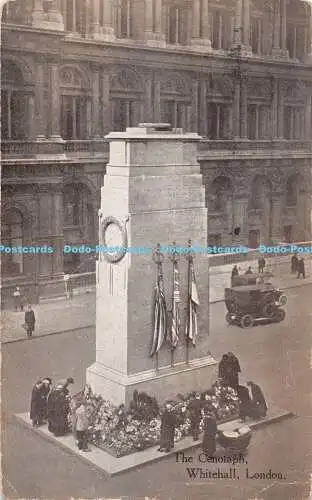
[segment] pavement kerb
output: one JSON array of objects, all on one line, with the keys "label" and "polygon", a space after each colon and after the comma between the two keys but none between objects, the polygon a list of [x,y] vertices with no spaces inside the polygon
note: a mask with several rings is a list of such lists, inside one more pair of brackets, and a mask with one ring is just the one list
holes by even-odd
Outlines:
[{"label": "pavement kerb", "polygon": [[[126,468],[109,472],[104,470],[100,465],[95,463],[83,453],[68,447],[66,444],[59,440],[56,441],[55,437],[44,432],[37,428],[33,428],[31,424],[27,422],[18,414],[14,414],[15,419],[19,422],[20,425],[30,430],[35,434],[39,435],[44,439],[63,449],[66,453],[68,455],[76,457],[85,463],[94,470],[100,471],[102,475],[109,476],[116,476],[131,471],[129,470],[137,469],[176,454],[177,451],[184,451],[196,449],[201,446],[202,439],[190,443],[186,446],[178,447],[169,452],[164,455],[161,454],[156,457],[154,457],[150,460],[140,463],[128,464]],[[262,421],[252,422],[248,424],[253,431],[269,425],[281,422],[286,419],[296,417],[295,413],[286,411],[281,414],[269,418]],[[234,420],[227,423],[228,424],[238,422],[235,418]],[[118,458],[112,457],[112,460],[118,460]],[[96,448],[95,446],[91,446],[91,450]]]},{"label": "pavement kerb", "polygon": [[64,334],[74,332],[78,330],[87,330],[85,329],[95,328],[95,324],[91,324],[93,325],[87,325],[70,329],[64,330],[54,331],[56,332],[45,333],[37,335],[30,337],[21,337],[13,339],[1,340],[0,338],[0,344],[6,344],[16,342],[26,341],[27,342],[35,340],[41,338],[49,336],[54,335]]}]

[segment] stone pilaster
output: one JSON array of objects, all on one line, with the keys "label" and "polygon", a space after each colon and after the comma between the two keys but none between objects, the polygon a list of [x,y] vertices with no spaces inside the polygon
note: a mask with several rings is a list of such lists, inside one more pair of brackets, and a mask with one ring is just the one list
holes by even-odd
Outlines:
[{"label": "stone pilaster", "polygon": [[53,255],[53,274],[59,274],[63,273],[63,249],[64,245],[63,222],[63,200],[62,185],[56,187],[55,191],[53,193],[53,210],[54,214],[53,219],[53,224],[54,242],[55,252]]},{"label": "stone pilaster", "polygon": [[235,12],[234,33],[234,47],[241,47],[242,43],[243,25],[243,0],[236,0]]},{"label": "stone pilaster", "polygon": [[234,92],[233,113],[233,135],[235,139],[240,138],[240,130],[241,108],[240,102],[241,98],[241,83],[239,78],[235,78],[234,88]]},{"label": "stone pilaster", "polygon": [[207,126],[208,119],[207,114],[207,82],[204,75],[201,79],[199,83],[199,132],[203,137],[207,137],[208,133]]},{"label": "stone pilaster", "polygon": [[160,122],[161,120],[161,92],[159,76],[157,76],[154,86],[154,116],[155,122]]},{"label": "stone pilaster", "polygon": [[192,88],[192,97],[191,112],[191,116],[190,131],[198,133],[199,131],[199,116],[198,116],[200,108],[199,104],[199,100],[200,88],[199,80],[198,79],[193,81]]},{"label": "stone pilaster", "polygon": [[92,132],[92,138],[100,138],[100,69],[94,65],[92,73],[92,129],[91,134]]},{"label": "stone pilaster", "polygon": [[308,47],[307,62],[310,64],[312,64],[312,4],[311,2],[310,7],[309,23],[308,34]]},{"label": "stone pilaster", "polygon": [[36,71],[36,115],[35,119],[36,129],[36,139],[39,140],[45,139],[46,135],[46,115],[44,98],[45,90],[45,83],[44,79],[45,73],[45,67],[44,62],[38,60]]},{"label": "stone pilaster", "polygon": [[34,140],[36,135],[35,124],[35,98],[34,94],[29,94],[27,97],[28,118],[28,127],[27,125],[28,133],[28,138]]},{"label": "stone pilaster", "polygon": [[272,136],[273,140],[274,140],[278,138],[278,117],[279,91],[279,87],[277,78],[273,78],[275,79],[272,79]]},{"label": "stone pilaster", "polygon": [[55,140],[61,140],[60,133],[60,92],[59,69],[59,63],[53,60],[49,64],[50,81],[49,96],[50,101],[50,105],[51,133],[51,138]]},{"label": "stone pilaster", "polygon": [[145,118],[146,116],[145,121],[149,122],[149,123],[153,122],[153,106],[154,102],[153,95],[153,80],[152,75],[151,75],[146,78],[145,85]]},{"label": "stone pilaster", "polygon": [[102,136],[105,136],[112,128],[111,112],[110,93],[110,78],[109,69],[106,67],[102,67],[101,74],[101,99],[102,107],[101,105],[102,121]]},{"label": "stone pilaster", "polygon": [[[308,142],[312,140],[312,94],[311,94],[307,96],[307,97],[305,109],[305,138]],[[312,90],[312,88],[310,88],[310,93]]]},{"label": "stone pilaster", "polygon": [[278,85],[278,137],[279,139],[284,138],[284,88],[283,81],[279,80]]},{"label": "stone pilaster", "polygon": [[250,18],[251,0],[243,0],[243,12],[242,17],[243,21],[242,40],[242,44],[244,48],[244,50],[248,52],[249,53],[253,52],[252,51],[250,44]]},{"label": "stone pilaster", "polygon": [[248,135],[248,98],[247,79],[247,75],[243,74],[241,77],[240,98],[240,126],[241,124],[240,134],[241,138],[246,139]]},{"label": "stone pilaster", "polygon": [[196,48],[200,48],[206,51],[211,49],[210,31],[209,12],[209,0],[193,0],[192,5],[192,33],[191,44]]}]

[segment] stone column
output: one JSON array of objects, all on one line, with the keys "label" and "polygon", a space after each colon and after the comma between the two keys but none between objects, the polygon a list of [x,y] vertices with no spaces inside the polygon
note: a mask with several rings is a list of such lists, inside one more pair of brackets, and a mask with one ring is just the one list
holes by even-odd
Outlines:
[{"label": "stone column", "polygon": [[233,113],[233,131],[234,139],[240,138],[240,131],[241,109],[240,101],[241,97],[241,83],[239,78],[235,78],[234,88],[234,92]]},{"label": "stone column", "polygon": [[246,74],[242,74],[241,79],[241,100],[240,111],[241,133],[241,138],[246,139],[248,135],[248,97],[247,80],[247,76]]},{"label": "stone column", "polygon": [[94,65],[92,73],[92,129],[91,134],[92,132],[92,138],[96,138],[100,137],[100,80],[100,69]]},{"label": "stone column", "polygon": [[99,1],[103,1],[103,27],[101,31],[103,36],[101,38],[106,40],[108,41],[112,41],[116,39],[113,24],[113,1],[111,0],[101,0]]},{"label": "stone column", "polygon": [[93,100],[88,97],[87,96],[86,107],[86,133],[87,139],[91,139],[92,137],[93,124],[92,122],[93,112],[93,108],[92,103],[93,105]]},{"label": "stone column", "polygon": [[50,106],[51,114],[50,112],[51,126],[51,138],[57,140],[61,140],[60,131],[60,93],[59,70],[59,64],[55,61],[51,61],[49,65],[50,79]]},{"label": "stone column", "polygon": [[243,0],[236,0],[235,16],[234,33],[234,47],[240,47],[242,44],[243,19]]},{"label": "stone column", "polygon": [[277,78],[273,78],[275,79],[272,79],[272,139],[275,140],[278,138],[278,112],[279,94],[278,96],[279,91],[279,87]]},{"label": "stone column", "polygon": [[312,3],[310,3],[310,12],[309,19],[308,38],[308,47],[307,62],[311,64],[312,64]]},{"label": "stone column", "polygon": [[[152,258],[152,251],[158,243],[165,245],[175,240],[178,246],[186,246],[188,237],[192,240],[193,247],[207,247],[207,210],[205,204],[205,191],[199,165],[196,159],[199,137],[195,134],[184,134],[158,130],[157,125],[145,127],[132,128],[126,132],[112,132],[107,138],[110,143],[110,156],[101,194],[100,225],[99,238],[108,240],[112,246],[120,246],[120,236],[125,235],[133,248],[143,247],[147,250],[139,255],[131,252],[115,256],[112,261],[104,253],[97,266],[96,362],[87,369],[87,381],[95,391],[115,404],[129,404],[134,390],[147,392],[161,403],[181,392],[198,391],[210,385],[215,378],[216,364],[209,351],[211,343],[208,333],[209,311],[209,258],[204,252],[197,253],[194,263],[199,299],[202,306],[198,315],[198,335],[195,346],[185,346],[185,316],[181,325],[180,341],[174,353],[173,367],[171,367],[171,353],[166,344],[161,347],[157,357],[151,357],[153,302],[151,298],[155,280],[156,268]],[[179,261],[181,282],[181,311],[187,305],[187,259]],[[166,258],[162,268],[165,277],[172,269],[172,263]],[[105,229],[107,217],[115,217],[117,224],[111,224]],[[165,294],[170,292],[171,284],[164,282]],[[152,196],[156,189],[158,196]]]},{"label": "stone column", "polygon": [[161,120],[161,91],[159,77],[158,75],[155,80],[154,89],[154,118],[155,122],[160,122]]},{"label": "stone column", "polygon": [[281,29],[280,47],[283,52],[287,51],[286,43],[287,31],[287,0],[281,0],[281,19],[280,23]]},{"label": "stone column", "polygon": [[146,78],[145,89],[145,116],[144,121],[149,123],[153,122],[153,106],[154,102],[153,95],[153,79],[152,75]]},{"label": "stone column", "polygon": [[103,66],[101,72],[101,100],[102,104],[101,108],[102,118],[102,128],[103,126],[102,135],[105,136],[112,129],[111,116],[110,88],[110,75],[108,67]]},{"label": "stone column", "polygon": [[46,122],[45,99],[45,66],[42,60],[37,62],[36,81],[36,119],[35,117],[36,123],[36,139],[39,140],[45,139],[46,135]]},{"label": "stone column", "polygon": [[191,116],[190,131],[195,133],[199,132],[198,128],[198,124],[199,120],[198,121],[199,105],[199,90],[200,92],[199,85],[199,79],[193,81],[192,88],[192,97],[191,112]]},{"label": "stone column", "polygon": [[45,26],[45,24],[47,20],[47,15],[44,11],[43,6],[43,0],[35,0],[33,9],[32,14],[32,26],[38,28],[46,27]]},{"label": "stone column", "polygon": [[36,135],[35,120],[35,98],[34,94],[29,94],[27,97],[28,118],[28,122],[27,126],[28,130],[28,135],[29,139],[34,140]]},{"label": "stone column", "polygon": [[193,0],[192,5],[192,35],[191,44],[197,48],[204,48],[205,51],[211,49],[210,31],[209,8],[209,0]]},{"label": "stone column", "polygon": [[55,190],[53,194],[53,228],[54,240],[55,252],[53,255],[53,274],[59,274],[63,273],[63,249],[64,245],[63,224],[63,198],[62,185],[60,185],[55,187]]},{"label": "stone column", "polygon": [[199,115],[199,132],[203,137],[207,137],[208,133],[207,126],[208,119],[207,114],[207,82],[204,76],[200,79],[199,86],[199,107],[198,111]]},{"label": "stone column", "polygon": [[279,95],[278,100],[278,138],[280,139],[284,138],[284,87],[283,82],[279,79],[278,90],[279,90],[278,95]]},{"label": "stone column", "polygon": [[100,34],[100,1],[104,2],[102,1],[104,0],[92,0],[92,34],[93,38],[98,38]]},{"label": "stone column", "polygon": [[251,52],[250,41],[250,1],[252,0],[243,0],[243,34],[242,32],[243,38],[243,44],[245,48],[248,52]]},{"label": "stone column", "polygon": [[[305,138],[307,141],[311,141],[312,137],[312,96],[311,94],[307,96],[307,100],[305,108]],[[310,88],[310,93],[312,90],[312,88]]]}]

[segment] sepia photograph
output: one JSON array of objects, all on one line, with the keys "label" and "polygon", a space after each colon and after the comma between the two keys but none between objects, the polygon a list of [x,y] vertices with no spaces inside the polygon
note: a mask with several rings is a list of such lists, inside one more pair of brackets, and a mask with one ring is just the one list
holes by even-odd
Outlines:
[{"label": "sepia photograph", "polygon": [[312,500],[312,0],[0,0],[1,28],[1,319],[1,499],[93,500]]}]

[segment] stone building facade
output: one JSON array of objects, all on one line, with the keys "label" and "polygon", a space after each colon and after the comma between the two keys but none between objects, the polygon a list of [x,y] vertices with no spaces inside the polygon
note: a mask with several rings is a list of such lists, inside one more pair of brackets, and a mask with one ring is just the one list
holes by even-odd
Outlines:
[{"label": "stone building facade", "polygon": [[[259,242],[310,240],[312,129],[312,5],[298,0],[17,0],[5,4],[2,17],[1,92],[2,174],[2,243],[8,245],[52,245],[57,251],[51,255],[29,256],[16,254],[2,256],[2,270],[5,286],[35,280],[47,284],[61,281],[64,272],[84,272],[93,262],[82,262],[82,256],[62,254],[64,244],[94,243],[97,239],[99,199],[108,153],[105,135],[112,130],[124,130],[141,122],[166,122],[177,128],[199,133],[203,137],[199,149],[199,158],[205,182],[209,216],[209,244],[247,243],[254,248]],[[235,227],[240,227],[240,235],[233,236]]]}]

